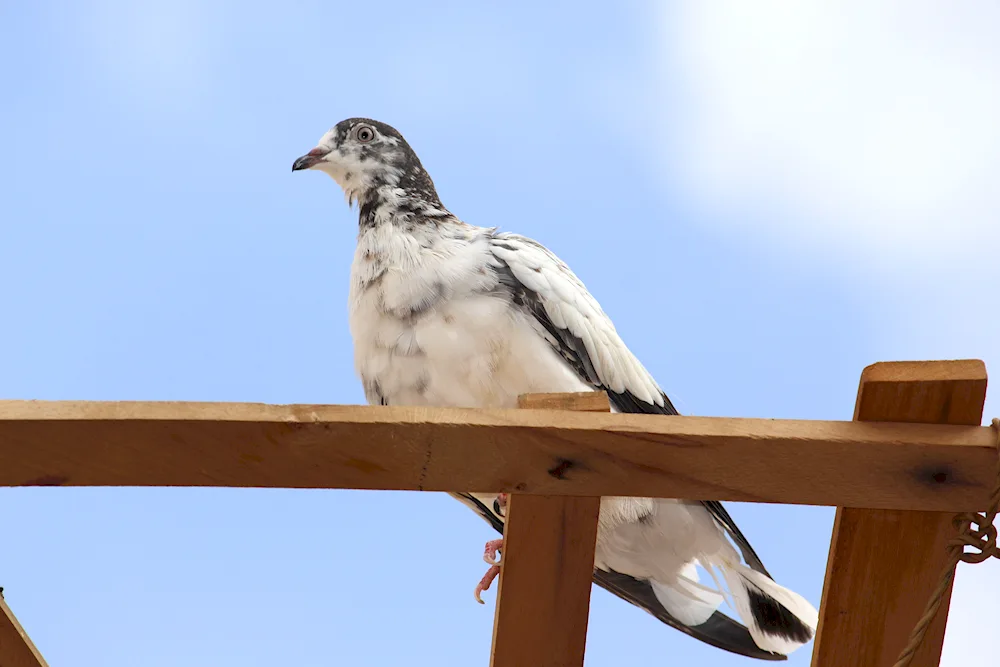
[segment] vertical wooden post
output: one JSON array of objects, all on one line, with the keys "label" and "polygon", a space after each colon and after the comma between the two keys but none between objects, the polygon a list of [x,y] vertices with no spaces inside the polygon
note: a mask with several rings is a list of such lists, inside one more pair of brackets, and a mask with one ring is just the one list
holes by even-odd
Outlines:
[{"label": "vertical wooden post", "polygon": [[19,623],[0,592],[0,667],[48,667],[46,662]]},{"label": "vertical wooden post", "polygon": [[[816,667],[891,667],[906,643],[946,563],[946,543],[955,533],[951,513],[837,508],[812,664]],[[886,421],[979,426],[982,421],[987,381],[985,366],[979,361],[881,363],[867,367],[862,374],[854,417],[855,421]],[[935,667],[939,664],[951,593],[950,589],[913,662],[911,667]],[[928,485],[950,472],[940,465],[926,471]]]},{"label": "vertical wooden post", "polygon": [[[502,565],[496,605],[491,662],[491,667],[583,667],[595,552],[600,498],[513,494],[508,497],[501,555]],[[553,395],[526,395],[519,398],[519,407],[526,408],[589,411],[610,411],[605,393]],[[559,474],[573,475],[571,466]]]}]

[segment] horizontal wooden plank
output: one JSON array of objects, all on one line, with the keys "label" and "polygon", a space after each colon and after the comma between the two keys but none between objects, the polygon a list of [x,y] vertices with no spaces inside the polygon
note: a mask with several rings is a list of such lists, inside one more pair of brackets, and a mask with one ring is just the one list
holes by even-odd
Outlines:
[{"label": "horizontal wooden plank", "polygon": [[480,410],[398,407],[156,402],[60,402],[0,401],[0,486],[53,485],[80,486],[212,486],[426,490],[435,491],[477,489],[552,495],[625,495],[951,511],[981,509],[988,499],[995,462],[994,436],[988,427],[879,423],[713,418],[564,412],[553,410]]}]

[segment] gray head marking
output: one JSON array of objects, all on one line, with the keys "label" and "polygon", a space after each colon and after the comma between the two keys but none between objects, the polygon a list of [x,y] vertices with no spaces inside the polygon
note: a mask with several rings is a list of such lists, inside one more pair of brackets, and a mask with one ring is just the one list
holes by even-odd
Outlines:
[{"label": "gray head marking", "polygon": [[293,171],[312,169],[327,172],[342,187],[349,202],[366,202],[378,197],[378,191],[383,188],[402,189],[408,196],[439,204],[434,184],[411,147],[396,129],[382,122],[365,118],[350,118],[340,122],[323,135],[314,149],[294,162]]}]

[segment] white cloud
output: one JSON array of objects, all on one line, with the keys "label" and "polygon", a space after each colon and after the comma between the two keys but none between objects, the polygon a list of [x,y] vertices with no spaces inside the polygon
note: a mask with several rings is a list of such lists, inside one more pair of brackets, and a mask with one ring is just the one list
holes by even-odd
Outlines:
[{"label": "white cloud", "polygon": [[[961,248],[1000,240],[1000,46],[994,31],[1000,20],[1000,5],[988,0],[957,5],[930,2],[824,3],[723,0],[659,4],[658,102],[668,119],[664,156],[673,182],[702,206],[722,214],[705,216],[724,225],[750,225],[774,239],[822,251],[908,261],[925,257],[962,259]],[[757,212],[753,217],[730,214],[734,208]]]},{"label": "white cloud", "polygon": [[[624,106],[655,134],[637,133],[692,217],[715,229],[833,266],[841,278],[882,294],[872,302],[886,306],[879,333],[902,358],[946,358],[979,356],[996,372],[1000,315],[993,305],[1000,285],[1000,42],[994,36],[1000,21],[1000,4],[987,0],[951,4],[930,2],[811,2],[716,0],[656,4],[650,70],[621,87],[651,91],[647,100],[626,99]],[[999,606],[1000,564],[962,566],[956,584],[942,666],[963,665],[997,652],[987,641]],[[986,417],[996,413],[997,391],[990,391]]]},{"label": "white cloud", "polygon": [[[648,36],[648,67],[625,67],[619,62],[607,70],[603,96],[596,102],[615,119],[631,113],[646,131],[624,124],[629,136],[638,139],[694,222],[713,226],[714,231],[774,250],[785,260],[799,259],[813,271],[825,270],[859,290],[867,307],[879,309],[878,334],[899,358],[982,358],[994,372],[1000,363],[1000,309],[995,307],[1000,278],[1000,42],[995,37],[1000,5],[992,0],[972,0],[956,5],[929,1],[814,2],[716,0],[712,2],[653,3]],[[986,407],[987,418],[998,411],[1000,393],[991,390]]]}]

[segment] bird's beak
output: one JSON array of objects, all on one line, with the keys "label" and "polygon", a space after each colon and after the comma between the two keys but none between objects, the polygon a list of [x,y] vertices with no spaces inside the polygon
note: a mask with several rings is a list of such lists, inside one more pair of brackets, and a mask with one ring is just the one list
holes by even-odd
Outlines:
[{"label": "bird's beak", "polygon": [[317,147],[295,160],[292,167],[292,172],[311,168],[323,160],[324,157],[330,152],[328,148]]}]

